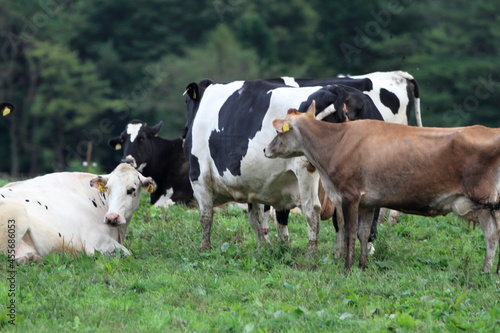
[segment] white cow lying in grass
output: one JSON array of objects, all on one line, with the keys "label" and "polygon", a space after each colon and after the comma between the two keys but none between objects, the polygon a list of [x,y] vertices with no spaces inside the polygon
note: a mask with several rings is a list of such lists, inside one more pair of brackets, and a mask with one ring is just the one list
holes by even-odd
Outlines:
[{"label": "white cow lying in grass", "polygon": [[152,179],[144,177],[130,165],[122,163],[111,174],[100,176],[87,173],[70,172],[54,173],[23,181],[8,184],[0,189],[0,251],[22,263],[38,260],[42,257],[54,252],[60,252],[93,254],[96,250],[108,254],[118,248],[128,255],[129,251],[122,245],[130,221],[140,202],[140,191],[143,186],[150,193],[157,187]]}]

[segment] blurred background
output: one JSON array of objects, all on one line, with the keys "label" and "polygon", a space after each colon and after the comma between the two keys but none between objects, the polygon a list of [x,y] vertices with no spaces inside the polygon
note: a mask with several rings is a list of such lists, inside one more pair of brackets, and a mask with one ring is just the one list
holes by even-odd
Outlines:
[{"label": "blurred background", "polygon": [[500,127],[500,1],[388,0],[384,1],[268,0],[85,0],[1,0],[0,5],[0,102],[9,101],[17,106],[17,111],[0,120],[0,174],[17,177],[67,170],[87,170],[83,162],[90,161],[90,172],[109,172],[118,162],[122,154],[107,147],[108,139],[118,135],[131,119],[141,119],[152,125],[164,120],[160,135],[169,138],[179,137],[186,118],[183,92],[188,83],[206,78],[218,81],[290,76],[307,77],[328,77],[344,74],[358,75],[376,71],[404,70],[412,74],[419,83],[424,126],[455,126],[477,124]]}]

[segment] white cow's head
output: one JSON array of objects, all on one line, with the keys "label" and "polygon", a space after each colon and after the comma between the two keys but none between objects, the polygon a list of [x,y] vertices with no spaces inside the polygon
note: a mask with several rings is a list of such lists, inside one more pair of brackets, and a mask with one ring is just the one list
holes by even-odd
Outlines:
[{"label": "white cow's head", "polygon": [[120,163],[110,175],[101,175],[95,178],[90,181],[90,186],[97,188],[101,193],[107,197],[108,209],[104,217],[104,223],[114,226],[126,224],[129,222],[133,214],[139,206],[140,202],[140,191],[143,187],[147,192],[151,193],[156,190],[156,185],[151,177],[145,177],[130,165],[126,163]]}]

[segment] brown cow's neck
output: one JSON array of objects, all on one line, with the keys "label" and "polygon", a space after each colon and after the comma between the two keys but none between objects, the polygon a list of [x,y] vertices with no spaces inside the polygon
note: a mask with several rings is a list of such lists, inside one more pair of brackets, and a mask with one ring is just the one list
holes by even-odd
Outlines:
[{"label": "brown cow's neck", "polygon": [[[321,171],[327,172],[325,169],[338,148],[337,144],[341,144],[342,138],[345,132],[345,125],[341,124],[334,124],[316,120],[310,119],[304,117],[298,121],[295,127],[300,134],[300,140],[302,144],[302,151],[307,159],[317,168]],[[314,147],[314,149],[308,148],[310,147]]]}]

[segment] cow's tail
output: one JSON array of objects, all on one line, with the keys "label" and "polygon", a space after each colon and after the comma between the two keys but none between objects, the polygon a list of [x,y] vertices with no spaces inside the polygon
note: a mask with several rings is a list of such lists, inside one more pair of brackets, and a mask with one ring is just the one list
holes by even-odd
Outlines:
[{"label": "cow's tail", "polygon": [[[420,106],[420,99],[419,88],[417,82],[412,75],[406,72],[400,71],[397,73],[402,77],[409,81],[412,85],[413,89],[412,90],[413,99],[414,103],[415,115],[417,126],[422,127],[421,113]],[[408,93],[410,93],[410,89],[408,87]]]},{"label": "cow's tail", "polygon": [[417,126],[421,127],[423,126],[421,118],[420,100],[418,84],[414,78],[409,81],[413,84],[414,90],[413,89],[414,95],[414,103],[415,115]]}]

